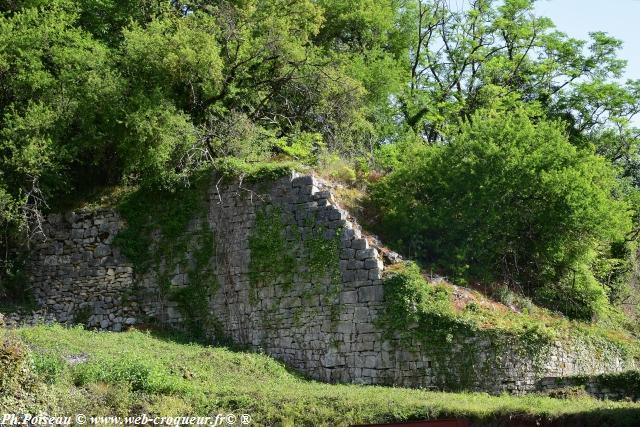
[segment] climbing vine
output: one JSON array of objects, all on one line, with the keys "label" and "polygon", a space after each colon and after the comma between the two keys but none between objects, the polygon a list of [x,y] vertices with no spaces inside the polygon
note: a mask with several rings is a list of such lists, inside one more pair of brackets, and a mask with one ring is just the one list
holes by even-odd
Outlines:
[{"label": "climbing vine", "polygon": [[[328,287],[327,292],[322,295],[324,305],[329,306],[330,310],[331,320],[335,323],[338,319],[340,306],[338,300],[341,289],[341,273],[339,264],[340,254],[340,235],[342,230],[339,228],[334,230],[321,227],[316,227],[309,238],[304,241],[304,258],[307,268],[306,275],[306,279],[312,282],[325,280]],[[330,237],[324,234],[331,233]]]},{"label": "climbing vine", "polygon": [[[202,339],[217,320],[209,315],[209,300],[218,287],[211,262],[215,251],[214,236],[206,221],[206,192],[210,186],[211,174],[204,172],[193,180],[192,187],[186,190],[173,192],[141,190],[129,193],[119,203],[118,209],[128,225],[116,237],[114,242],[132,263],[137,274],[141,275],[147,273],[153,269],[157,274],[159,289],[162,299],[175,302],[183,318],[185,330],[194,338]],[[170,280],[177,270],[185,277],[184,283],[173,285]]]},{"label": "climbing vine", "polygon": [[282,217],[283,213],[279,208],[272,206],[267,206],[257,211],[254,228],[249,238],[249,246],[251,254],[249,268],[249,278],[254,291],[263,284],[280,283],[285,290],[289,290],[292,285],[297,268],[296,260],[287,244],[286,231]]},{"label": "climbing vine", "polygon": [[[309,302],[312,297],[319,295],[323,300],[324,305],[331,307],[331,318],[337,320],[339,306],[337,301],[341,282],[339,262],[340,256],[340,239],[341,229],[332,229],[317,225],[314,217],[309,217],[304,221],[304,234],[293,219],[276,206],[266,205],[256,212],[256,222],[249,238],[249,246],[251,254],[249,269],[249,275],[254,302],[260,287],[269,284],[279,284],[285,291],[290,289],[297,279],[314,285],[302,292],[303,301]],[[297,313],[293,320],[300,318],[301,313]]]}]

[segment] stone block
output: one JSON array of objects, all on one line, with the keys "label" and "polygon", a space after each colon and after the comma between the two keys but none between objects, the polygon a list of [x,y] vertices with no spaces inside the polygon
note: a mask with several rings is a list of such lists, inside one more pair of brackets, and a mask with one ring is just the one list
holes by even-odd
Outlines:
[{"label": "stone block", "polygon": [[348,260],[354,258],[355,254],[355,250],[350,248],[343,248],[340,253],[340,259],[343,260]]},{"label": "stone block", "polygon": [[379,302],[383,300],[384,292],[382,288],[378,286],[366,286],[358,289],[358,301],[362,303],[375,302]]},{"label": "stone block", "polygon": [[374,248],[367,248],[365,249],[357,250],[355,255],[356,259],[360,260],[364,260],[370,258],[377,259],[378,253],[376,249]]},{"label": "stone block", "polygon": [[354,238],[351,243],[351,248],[352,248],[358,251],[363,250],[368,248],[368,242],[364,239],[358,238]]},{"label": "stone block", "polygon": [[347,262],[347,269],[350,270],[355,270],[362,269],[364,265],[364,263],[365,262],[353,259]]},{"label": "stone block", "polygon": [[347,283],[352,282],[356,280],[356,270],[342,270],[342,278],[343,282]]},{"label": "stone block", "polygon": [[94,255],[97,257],[103,257],[108,255],[111,254],[111,247],[107,245],[101,244],[99,244],[94,251]]},{"label": "stone block", "polygon": [[383,266],[383,262],[375,258],[368,258],[370,259],[365,259],[364,264],[364,268],[367,269],[373,269],[378,268],[376,269],[382,270]]},{"label": "stone block", "polygon": [[368,280],[369,276],[369,270],[360,269],[358,270],[353,270],[356,271],[356,280],[363,281],[364,281]]},{"label": "stone block", "polygon": [[355,307],[354,321],[358,323],[365,323],[370,321],[370,313],[368,307]]}]

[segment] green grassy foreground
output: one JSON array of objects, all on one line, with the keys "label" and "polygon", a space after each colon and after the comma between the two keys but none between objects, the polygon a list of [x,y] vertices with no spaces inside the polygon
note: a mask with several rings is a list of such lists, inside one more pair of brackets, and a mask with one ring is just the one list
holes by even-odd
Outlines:
[{"label": "green grassy foreground", "polygon": [[499,425],[512,416],[522,420],[558,422],[562,425],[635,426],[640,418],[640,404],[621,402],[604,402],[585,397],[564,400],[534,395],[523,397],[503,396],[495,397],[480,393],[445,393],[395,388],[348,385],[332,385],[311,381],[287,370],[283,365],[264,355],[234,351],[191,343],[187,344],[137,331],[122,333],[96,332],[58,326],[39,326],[3,332],[5,342],[18,340],[28,346],[32,373],[25,390],[18,390],[0,399],[0,412],[24,411],[34,413],[41,410],[53,414],[129,415],[142,413],[167,416],[186,415],[203,416],[229,412],[251,414],[254,425],[345,425],[361,423],[431,419],[456,416],[467,417],[487,425]]}]

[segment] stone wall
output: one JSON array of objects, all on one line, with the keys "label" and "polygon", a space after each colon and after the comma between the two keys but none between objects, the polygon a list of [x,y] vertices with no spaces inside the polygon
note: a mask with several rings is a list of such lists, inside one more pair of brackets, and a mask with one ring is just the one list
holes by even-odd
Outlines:
[{"label": "stone wall", "polygon": [[[382,249],[364,235],[355,221],[333,199],[330,186],[315,177],[295,174],[272,181],[247,185],[223,184],[215,179],[209,187],[203,211],[192,220],[181,238],[186,249],[169,261],[162,259],[147,271],[134,273],[134,267],[119,252],[112,240],[125,225],[121,217],[111,209],[49,216],[46,226],[47,239],[34,248],[30,268],[31,281],[38,303],[60,322],[82,322],[89,326],[117,331],[134,324],[165,325],[181,328],[202,327],[213,337],[227,337],[235,343],[268,353],[314,378],[327,381],[419,387],[482,390],[496,393],[507,391],[519,394],[537,389],[542,378],[620,371],[630,367],[622,355],[614,350],[597,359],[587,347],[553,345],[540,362],[523,350],[516,341],[498,347],[486,335],[456,337],[444,348],[426,348],[420,343],[408,343],[386,330],[379,322],[384,306]],[[204,262],[200,259],[203,252],[210,254]]]},{"label": "stone wall", "polygon": [[638,401],[640,397],[640,388],[638,388],[638,378],[636,372],[633,372],[634,376],[626,377],[622,374],[609,374],[593,376],[550,377],[541,379],[538,383],[538,390],[553,397],[559,397],[563,398],[582,394],[586,394],[602,400],[617,400]]},{"label": "stone wall", "polygon": [[65,215],[55,214],[49,215],[44,225],[45,240],[39,242],[32,252],[30,267],[30,281],[37,303],[45,308],[46,312],[60,322],[73,323],[83,323],[90,327],[119,331],[127,324],[133,324],[138,312],[135,301],[126,301],[133,288],[134,279],[133,268],[120,254],[118,248],[111,243],[124,224],[117,213],[109,209],[90,212],[70,212]]}]

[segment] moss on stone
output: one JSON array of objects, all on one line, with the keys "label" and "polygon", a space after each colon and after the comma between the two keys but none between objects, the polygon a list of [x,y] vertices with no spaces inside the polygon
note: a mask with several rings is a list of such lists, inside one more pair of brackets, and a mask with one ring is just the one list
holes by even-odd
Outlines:
[{"label": "moss on stone", "polygon": [[[492,369],[499,364],[500,355],[508,351],[519,353],[541,367],[545,355],[552,343],[550,337],[533,329],[518,331],[502,331],[494,329],[483,329],[470,319],[459,316],[455,311],[451,301],[451,289],[445,285],[429,284],[422,275],[418,266],[413,263],[406,263],[403,267],[386,276],[384,281],[385,297],[385,309],[379,320],[379,325],[386,334],[388,339],[399,338],[401,343],[410,351],[420,352],[430,359],[435,372],[437,385],[443,389],[452,390],[473,389],[478,381],[489,383],[494,379]],[[481,342],[488,343],[489,348],[481,350],[476,346]],[[482,351],[485,360],[480,363],[479,355]]]},{"label": "moss on stone", "polygon": [[[639,345],[636,340],[610,338],[607,331],[596,325],[588,325],[546,315],[537,318],[528,314],[506,311],[498,313],[473,303],[470,309],[458,310],[453,305],[450,285],[429,284],[415,263],[407,263],[386,275],[384,280],[385,296],[384,312],[377,322],[389,339],[399,338],[401,343],[410,351],[425,353],[439,374],[439,386],[449,390],[471,389],[475,380],[485,384],[492,382],[493,367],[501,365],[501,357],[513,353],[520,361],[529,363],[529,369],[535,374],[542,374],[553,346],[559,345],[570,352],[580,348],[586,351],[596,360],[604,362],[620,357],[632,363],[636,358]],[[488,344],[488,348],[480,349],[478,343]],[[484,360],[478,359],[481,352]]]},{"label": "moss on stone", "polygon": [[[312,284],[303,290],[301,296],[304,302],[312,307],[314,298],[320,297],[324,306],[330,307],[331,321],[336,322],[340,313],[339,294],[341,290],[340,253],[340,239],[341,229],[331,229],[318,224],[315,217],[305,219],[302,231],[290,214],[282,211],[278,206],[266,205],[256,211],[256,220],[249,237],[250,258],[249,269],[249,277],[252,290],[249,298],[256,303],[260,288],[269,285],[281,286],[284,291],[289,291],[294,283],[303,284]],[[298,324],[302,313],[297,313],[294,317],[294,324]],[[269,312],[274,314],[278,305],[276,304]],[[273,322],[273,317],[264,321]]]}]

